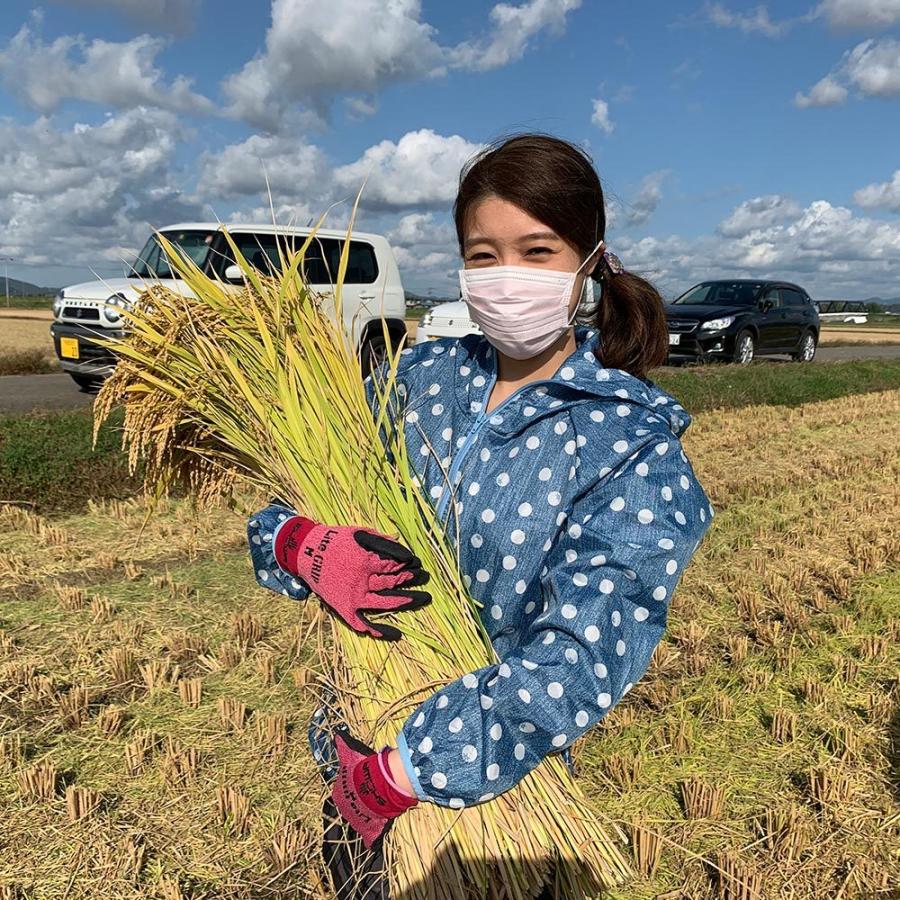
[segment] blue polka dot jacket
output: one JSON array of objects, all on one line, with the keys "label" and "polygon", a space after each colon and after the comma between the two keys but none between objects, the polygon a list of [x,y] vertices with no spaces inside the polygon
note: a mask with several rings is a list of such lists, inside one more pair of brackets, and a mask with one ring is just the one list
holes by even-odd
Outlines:
[{"label": "blue polka dot jacket", "polygon": [[[713,510],[679,441],[692,419],[675,399],[651,382],[603,365],[599,335],[591,328],[575,326],[576,349],[549,379],[531,382],[488,412],[484,410],[497,376],[496,349],[480,335],[432,340],[403,350],[391,415],[404,417],[409,458],[459,554],[461,572],[472,597],[483,605],[479,612],[499,659],[439,689],[410,713],[397,737],[397,746],[417,798],[455,809],[484,802],[512,788],[549,754],[563,752],[607,714],[645,672],[666,625],[668,607],[681,576],[711,522]],[[258,547],[250,544],[259,583],[300,600],[309,593],[307,586],[278,569],[270,550],[261,564]],[[333,752],[322,745],[323,719],[319,709],[309,732],[317,761],[333,771]],[[370,404],[376,405],[370,377],[366,382]]]}]

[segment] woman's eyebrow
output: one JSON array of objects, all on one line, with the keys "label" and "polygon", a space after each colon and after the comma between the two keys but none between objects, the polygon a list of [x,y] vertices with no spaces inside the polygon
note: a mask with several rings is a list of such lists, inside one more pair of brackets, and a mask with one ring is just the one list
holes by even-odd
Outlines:
[{"label": "woman's eyebrow", "polygon": [[[559,236],[554,232],[548,231],[530,233],[516,238],[516,243],[522,243],[535,240],[549,240],[560,241]],[[464,246],[467,249],[473,245],[480,243],[495,244],[494,240],[488,237],[480,235],[472,235],[466,239]]]},{"label": "woman's eyebrow", "polygon": [[559,236],[554,232],[550,231],[544,231],[542,232],[535,232],[522,236],[517,239],[519,243],[532,240],[560,240]]}]

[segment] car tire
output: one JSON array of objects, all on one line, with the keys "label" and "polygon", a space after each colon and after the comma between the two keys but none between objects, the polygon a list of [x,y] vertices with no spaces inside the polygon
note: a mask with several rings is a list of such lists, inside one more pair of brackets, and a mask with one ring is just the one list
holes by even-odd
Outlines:
[{"label": "car tire", "polygon": [[96,393],[102,384],[103,379],[93,376],[73,373],[69,373],[71,378],[75,381],[81,391],[87,393]]},{"label": "car tire", "polygon": [[755,338],[752,331],[748,329],[743,329],[735,336],[734,349],[732,360],[735,363],[742,365],[747,365],[753,360],[755,353]]},{"label": "car tire", "polygon": [[[361,351],[361,366],[363,379],[367,377],[387,358],[387,347],[383,334],[377,334],[368,338]],[[404,335],[401,340],[405,343],[408,339],[408,335]],[[396,345],[392,345],[391,350],[393,353],[396,349]]]},{"label": "car tire", "polygon": [[815,336],[812,331],[806,331],[801,338],[797,351],[791,354],[793,360],[801,362],[809,362],[813,360],[817,346]]}]

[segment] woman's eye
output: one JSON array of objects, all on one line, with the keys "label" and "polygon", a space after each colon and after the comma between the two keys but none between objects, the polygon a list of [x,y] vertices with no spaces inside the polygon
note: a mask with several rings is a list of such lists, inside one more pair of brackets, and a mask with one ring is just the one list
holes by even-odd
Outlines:
[{"label": "woman's eye", "polygon": [[551,253],[550,248],[544,247],[535,247],[528,250],[527,255],[536,254],[540,254]]},{"label": "woman's eye", "polygon": [[479,253],[476,253],[469,256],[468,260],[472,262],[483,261],[492,258],[490,254],[483,252]]}]

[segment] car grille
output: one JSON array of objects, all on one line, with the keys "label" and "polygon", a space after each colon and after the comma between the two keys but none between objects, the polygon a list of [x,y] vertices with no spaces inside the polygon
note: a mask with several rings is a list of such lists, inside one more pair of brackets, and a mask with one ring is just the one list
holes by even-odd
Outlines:
[{"label": "car grille", "polygon": [[679,319],[669,318],[667,321],[667,326],[669,331],[675,333],[689,333],[693,331],[697,328],[698,324],[697,320]]},{"label": "car grille", "polygon": [[63,310],[63,318],[85,321],[99,321],[99,310],[95,308],[66,306]]}]

